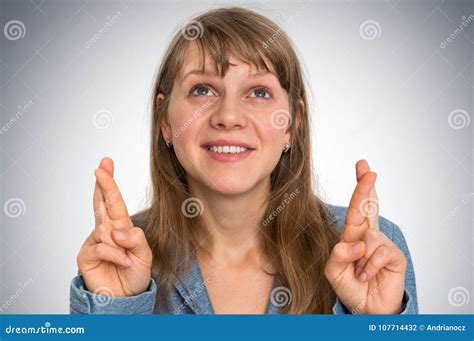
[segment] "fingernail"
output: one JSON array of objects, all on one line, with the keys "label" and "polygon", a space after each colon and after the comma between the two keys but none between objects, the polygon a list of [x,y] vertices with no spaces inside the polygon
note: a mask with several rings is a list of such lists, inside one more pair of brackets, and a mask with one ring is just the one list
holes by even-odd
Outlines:
[{"label": "fingernail", "polygon": [[366,272],[364,270],[359,276],[359,280],[364,281],[366,280],[368,276]]},{"label": "fingernail", "polygon": [[115,232],[117,239],[122,240],[126,240],[128,237],[128,233],[124,231],[115,231]]},{"label": "fingernail", "polygon": [[355,243],[352,247],[352,249],[354,253],[358,253],[360,252],[362,248],[362,243],[360,242]]},{"label": "fingernail", "polygon": [[132,260],[128,257],[125,258],[125,263],[130,266],[131,264],[132,266]]}]

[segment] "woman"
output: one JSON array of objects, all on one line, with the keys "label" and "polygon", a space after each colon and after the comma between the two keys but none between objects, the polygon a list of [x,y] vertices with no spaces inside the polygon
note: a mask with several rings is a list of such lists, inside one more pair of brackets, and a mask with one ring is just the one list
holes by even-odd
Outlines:
[{"label": "woman", "polygon": [[94,199],[96,226],[84,243],[77,258],[79,273],[71,283],[71,313],[344,313],[418,313],[415,280],[410,255],[400,228],[377,214],[378,203],[374,185],[376,177],[364,159],[356,164],[357,183],[348,208],[324,204],[312,191],[310,125],[306,91],[299,62],[289,38],[276,24],[255,12],[240,8],[222,8],[209,11],[195,18],[176,34],[167,50],[156,78],[153,96],[151,139],[151,156],[152,200],[149,208],[130,217],[113,176],[114,167],[111,159],[104,158],[95,172],[96,180]]}]

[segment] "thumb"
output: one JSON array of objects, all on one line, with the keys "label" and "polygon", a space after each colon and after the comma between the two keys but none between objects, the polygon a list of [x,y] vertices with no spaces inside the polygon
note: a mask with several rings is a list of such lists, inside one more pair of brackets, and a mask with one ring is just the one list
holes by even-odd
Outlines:
[{"label": "thumb", "polygon": [[144,233],[142,229],[138,227],[134,227],[127,229],[116,229],[112,231],[112,237],[114,241],[119,246],[123,247],[142,260],[151,262],[152,255],[151,254],[151,250],[149,246]]},{"label": "thumb", "polygon": [[340,242],[335,245],[332,251],[328,261],[326,265],[325,274],[329,280],[334,279],[338,277],[342,271],[344,271],[349,264],[353,263],[364,256],[366,251],[366,246],[363,241],[351,242],[353,243]]}]

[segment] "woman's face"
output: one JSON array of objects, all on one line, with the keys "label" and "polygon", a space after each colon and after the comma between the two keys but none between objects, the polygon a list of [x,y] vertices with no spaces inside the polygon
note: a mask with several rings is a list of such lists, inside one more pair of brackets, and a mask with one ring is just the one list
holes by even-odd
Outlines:
[{"label": "woman's face", "polygon": [[[239,194],[247,192],[268,178],[280,159],[285,143],[290,141],[289,127],[291,120],[287,93],[281,86],[275,74],[248,65],[236,58],[230,58],[231,65],[224,78],[220,78],[210,57],[206,56],[205,73],[199,72],[199,51],[196,43],[191,43],[187,50],[183,66],[174,83],[168,108],[168,122],[162,123],[162,131],[166,139],[171,139],[178,159],[187,172],[189,183],[196,181],[207,189],[224,194]],[[240,151],[237,147],[228,148],[223,146],[243,146],[251,147],[246,151],[238,153],[224,153],[230,151]],[[219,153],[210,148],[222,149],[223,153]]]}]

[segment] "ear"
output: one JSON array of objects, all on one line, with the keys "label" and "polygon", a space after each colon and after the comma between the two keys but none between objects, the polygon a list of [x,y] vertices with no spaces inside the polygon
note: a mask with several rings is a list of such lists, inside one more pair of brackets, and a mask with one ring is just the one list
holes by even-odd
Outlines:
[{"label": "ear", "polygon": [[[171,140],[171,135],[172,137],[171,131],[171,127],[169,123],[168,116],[169,115],[165,115],[165,116],[162,120],[160,126],[162,134],[165,140]],[[159,93],[156,98],[156,107],[158,107],[163,104],[166,98],[164,94],[160,93]]]}]

